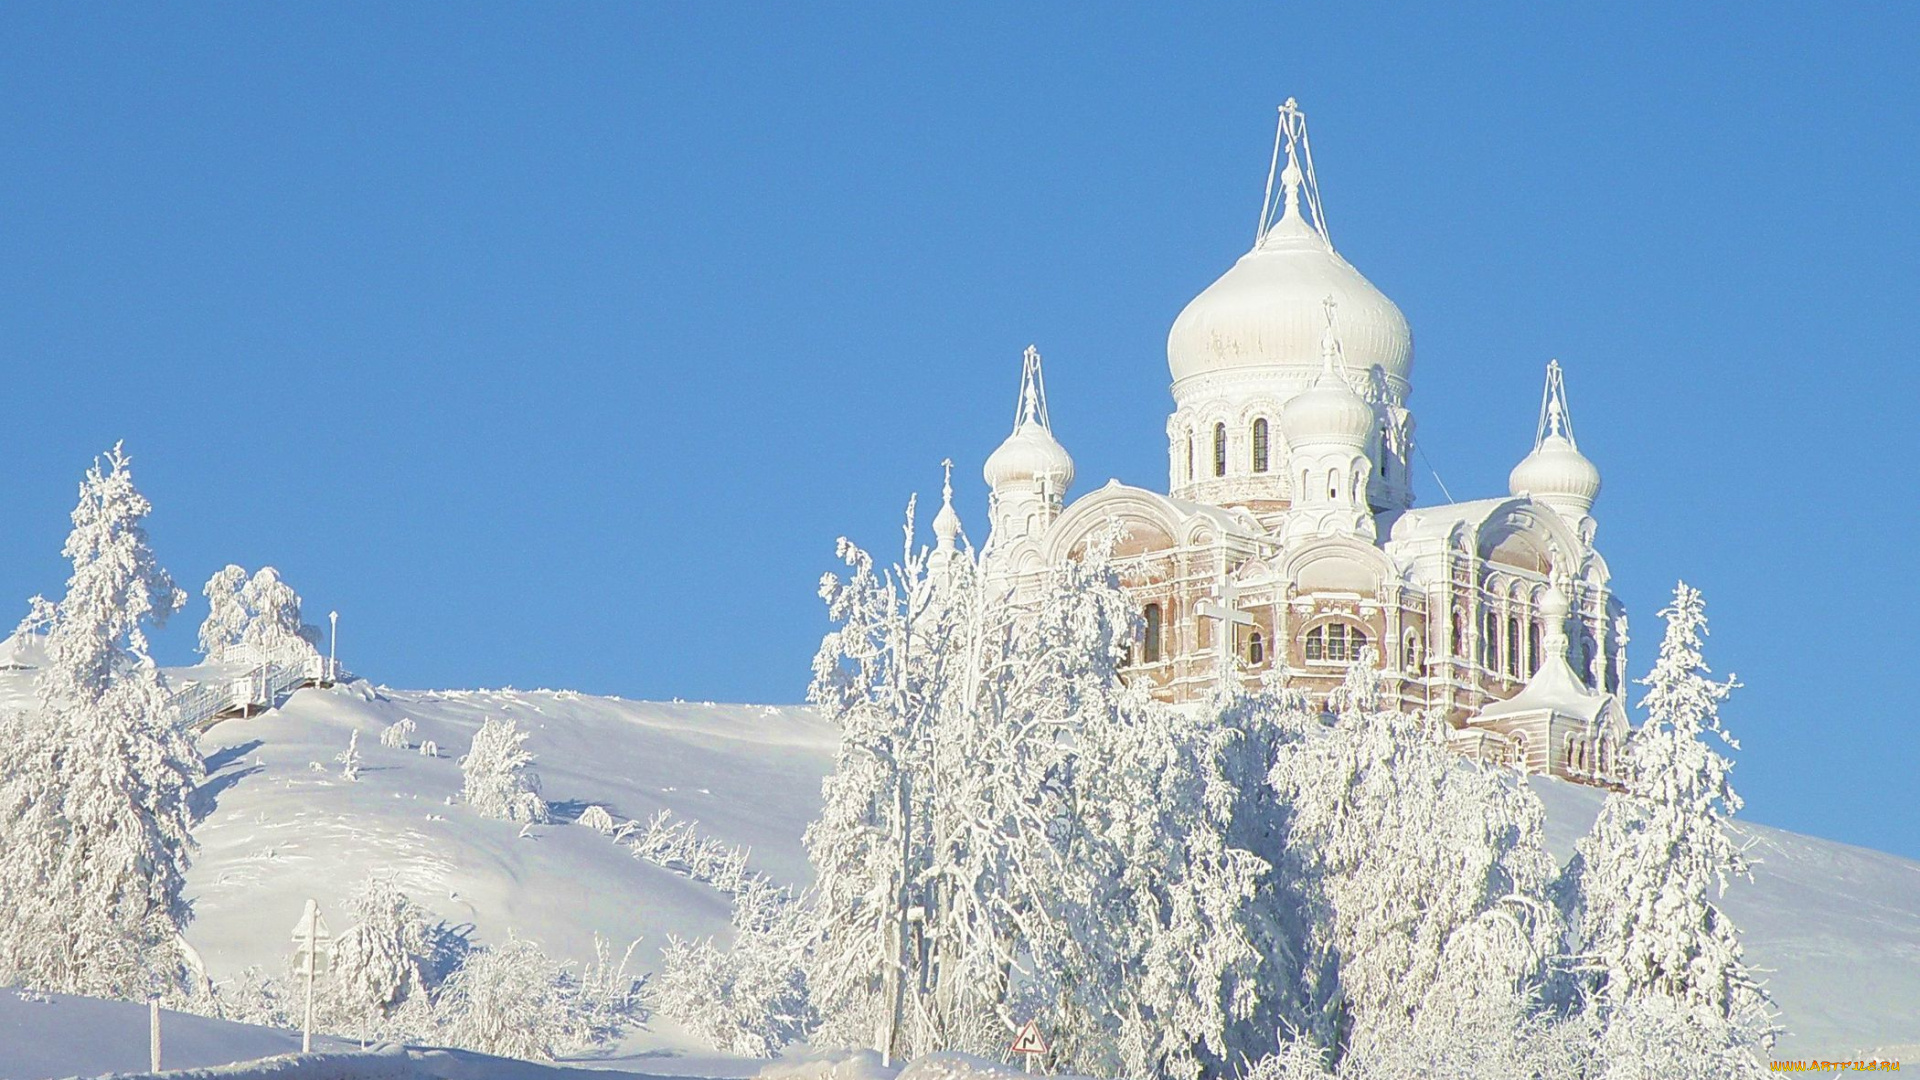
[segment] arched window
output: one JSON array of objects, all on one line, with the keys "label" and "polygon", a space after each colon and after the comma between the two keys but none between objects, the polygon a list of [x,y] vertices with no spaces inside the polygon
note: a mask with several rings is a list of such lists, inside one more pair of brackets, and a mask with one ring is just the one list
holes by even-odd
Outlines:
[{"label": "arched window", "polygon": [[1195,479],[1195,448],[1193,435],[1190,431],[1185,438],[1186,457],[1184,478],[1189,482]]},{"label": "arched window", "polygon": [[1409,673],[1415,673],[1421,669],[1421,643],[1417,632],[1410,630],[1406,633],[1403,648],[1403,669]]},{"label": "arched window", "polygon": [[1216,423],[1214,431],[1213,453],[1214,461],[1214,476],[1219,477],[1226,475],[1227,456],[1226,435],[1226,425],[1222,423]]},{"label": "arched window", "polygon": [[1265,660],[1265,648],[1263,636],[1258,630],[1254,630],[1250,633],[1247,651],[1247,661],[1254,665],[1262,664]]},{"label": "arched window", "polygon": [[1252,428],[1252,468],[1255,473],[1266,473],[1269,467],[1269,425],[1267,419],[1259,418],[1254,421]]},{"label": "arched window", "polygon": [[1339,475],[1337,470],[1330,470],[1328,474],[1328,500],[1334,501],[1339,499]]},{"label": "arched window", "polygon": [[1541,652],[1542,644],[1542,634],[1540,624],[1536,622],[1530,622],[1528,626],[1528,672],[1530,676],[1538,672],[1542,662]]},{"label": "arched window", "polygon": [[1330,622],[1310,629],[1305,636],[1305,658],[1309,661],[1315,661],[1343,663],[1359,659],[1361,652],[1368,644],[1367,635],[1362,628],[1339,622]]},{"label": "arched window", "polygon": [[1480,645],[1481,666],[1491,672],[1498,668],[1497,658],[1499,641],[1498,617],[1493,611],[1489,610],[1484,613]]},{"label": "arched window", "polygon": [[1521,646],[1519,620],[1514,615],[1507,618],[1505,668],[1507,675],[1511,677],[1518,677],[1521,657]]},{"label": "arched window", "polygon": [[1161,658],[1161,649],[1163,618],[1161,606],[1157,603],[1150,603],[1145,606],[1142,651],[1144,662],[1150,664],[1159,662]]},{"label": "arched window", "polygon": [[1464,646],[1466,619],[1464,611],[1456,610],[1451,630],[1451,647],[1450,656],[1458,658],[1464,656]]}]

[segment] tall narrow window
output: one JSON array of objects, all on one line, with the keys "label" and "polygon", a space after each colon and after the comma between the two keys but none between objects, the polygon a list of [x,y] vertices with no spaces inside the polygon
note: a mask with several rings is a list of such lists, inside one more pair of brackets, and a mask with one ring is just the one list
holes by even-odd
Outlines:
[{"label": "tall narrow window", "polygon": [[1266,418],[1255,419],[1252,429],[1252,466],[1254,473],[1267,473],[1269,466],[1269,424]]},{"label": "tall narrow window", "polygon": [[1142,651],[1144,662],[1150,664],[1159,662],[1161,655],[1161,644],[1163,620],[1161,606],[1155,602],[1145,606]]},{"label": "tall narrow window", "polygon": [[1226,427],[1224,423],[1216,423],[1214,431],[1213,452],[1214,476],[1220,477],[1225,475],[1227,462]]},{"label": "tall narrow window", "polygon": [[1520,665],[1520,633],[1518,617],[1508,616],[1507,623],[1505,669],[1508,676],[1518,678]]},{"label": "tall narrow window", "polygon": [[1410,674],[1418,672],[1421,666],[1421,655],[1420,640],[1417,634],[1409,630],[1405,638],[1403,653],[1403,669]]},{"label": "tall narrow window", "polygon": [[1539,622],[1530,622],[1528,629],[1528,672],[1530,676],[1538,671],[1542,663],[1541,652],[1541,628]]},{"label": "tall narrow window", "polygon": [[1188,482],[1192,482],[1195,478],[1195,468],[1194,437],[1190,431],[1185,439],[1186,458],[1184,479]]},{"label": "tall narrow window", "polygon": [[1463,611],[1456,610],[1451,632],[1451,647],[1450,656],[1459,658],[1464,656],[1463,646],[1465,635],[1465,615]]},{"label": "tall narrow window", "polygon": [[1257,665],[1263,663],[1265,659],[1265,651],[1263,635],[1257,630],[1250,632],[1247,653],[1247,659],[1250,664]]}]

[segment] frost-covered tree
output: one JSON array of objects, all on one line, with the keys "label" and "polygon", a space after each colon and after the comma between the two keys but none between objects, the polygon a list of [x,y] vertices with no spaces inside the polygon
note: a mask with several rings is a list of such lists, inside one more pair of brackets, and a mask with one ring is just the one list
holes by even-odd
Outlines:
[{"label": "frost-covered tree", "polygon": [[57,606],[43,596],[35,595],[28,600],[28,613],[17,626],[15,633],[23,636],[43,634],[51,627],[57,614]]},{"label": "frost-covered tree", "polygon": [[842,542],[850,575],[822,585],[835,622],[817,658],[813,701],[844,733],[822,816],[807,833],[816,872],[815,927],[805,973],[822,1025],[816,1045],[863,1045],[907,1056],[944,1048],[996,1054],[1027,1016],[1046,1008],[1057,1061],[1075,1069],[1187,1077],[1274,1044],[1271,1011],[1283,997],[1271,975],[1291,952],[1279,947],[1267,861],[1246,847],[1255,834],[1274,831],[1264,755],[1274,740],[1252,713],[1175,714],[1124,683],[1117,672],[1136,614],[1111,565],[1109,536],[1012,592],[963,552],[947,557],[936,575],[912,545],[911,514],[903,561],[881,573],[863,551]]},{"label": "frost-covered tree", "polygon": [[531,767],[535,756],[523,747],[528,734],[517,730],[514,720],[488,718],[476,733],[469,751],[460,761],[463,775],[462,798],[478,812],[485,816],[520,822],[543,823],[549,821],[549,809],[541,794],[539,779]]},{"label": "frost-covered tree", "polygon": [[37,714],[6,718],[0,737],[0,917],[0,980],[103,996],[138,996],[179,987],[183,976],[176,942],[189,914],[182,887],[192,845],[188,796],[203,774],[202,760],[170,709],[168,692],[148,653],[145,626],[161,624],[186,598],[153,557],[142,522],[152,508],[134,485],[128,458],[117,445],[87,471],[64,550],[74,569],[46,636],[47,664],[36,680]]},{"label": "frost-covered tree", "polygon": [[1626,789],[1610,794],[1590,835],[1583,839],[1567,873],[1580,954],[1592,971],[1597,989],[1614,1007],[1660,997],[1743,1024],[1768,1005],[1764,993],[1744,962],[1738,931],[1716,902],[1731,878],[1747,874],[1747,862],[1727,825],[1743,803],[1730,783],[1731,762],[1714,744],[1739,749],[1719,719],[1719,705],[1738,683],[1712,679],[1702,653],[1707,624],[1701,593],[1681,582],[1663,615],[1667,625],[1657,662],[1644,681],[1646,720],[1626,747]]},{"label": "frost-covered tree", "polygon": [[1330,697],[1337,722],[1282,750],[1272,770],[1271,782],[1288,805],[1287,843],[1299,865],[1292,871],[1316,895],[1319,908],[1312,920],[1315,945],[1338,964],[1338,997],[1333,1003],[1340,1046],[1365,1050],[1408,1037],[1415,1028],[1444,1029],[1488,1008],[1518,1016],[1547,973],[1545,967],[1563,933],[1549,891],[1555,865],[1543,842],[1543,812],[1535,795],[1494,770],[1462,759],[1446,748],[1441,723],[1383,705],[1371,654],[1350,667],[1345,684]]},{"label": "frost-covered tree", "polygon": [[1749,1010],[1731,1020],[1710,1006],[1689,1003],[1657,994],[1613,1004],[1593,1052],[1597,1065],[1592,1074],[1605,1080],[1758,1080],[1768,1072],[1754,1050],[1771,1037],[1770,1023],[1759,1010]]},{"label": "frost-covered tree", "polygon": [[425,912],[402,892],[392,877],[376,874],[369,877],[349,900],[348,908],[353,922],[335,941],[327,992],[334,1022],[351,1032],[367,1031],[398,1014],[410,1002],[424,1008],[428,989],[428,970],[436,951]]},{"label": "frost-covered tree", "polygon": [[345,750],[335,757],[336,762],[340,764],[342,778],[350,782],[356,781],[363,766],[363,760],[358,749],[358,730],[350,733],[349,743]]},{"label": "frost-covered tree", "polygon": [[417,724],[409,717],[402,717],[401,719],[382,729],[379,740],[383,747],[404,750],[412,748],[411,739],[417,730]]},{"label": "frost-covered tree", "polygon": [[735,896],[732,920],[734,944],[721,950],[711,939],[669,939],[654,996],[659,1011],[720,1051],[750,1057],[771,1057],[783,1046],[803,1036],[812,1019],[801,962],[806,930],[804,911],[790,902],[787,891],[763,884]]},{"label": "frost-covered tree", "polygon": [[542,1061],[589,1048],[608,1034],[598,1026],[602,1011],[582,999],[581,984],[535,944],[510,934],[506,942],[472,950],[441,986],[436,1008],[440,1037],[449,1044],[499,1055]]},{"label": "frost-covered tree", "polygon": [[209,613],[199,629],[199,651],[211,662],[218,662],[226,649],[240,641],[250,620],[250,611],[242,595],[248,579],[244,568],[231,563],[211,576],[202,590],[209,603]]},{"label": "frost-covered tree", "polygon": [[253,575],[242,590],[241,599],[251,614],[240,640],[271,655],[304,656],[317,655],[315,645],[319,639],[317,630],[302,621],[300,596],[280,578],[276,568],[264,567]]}]

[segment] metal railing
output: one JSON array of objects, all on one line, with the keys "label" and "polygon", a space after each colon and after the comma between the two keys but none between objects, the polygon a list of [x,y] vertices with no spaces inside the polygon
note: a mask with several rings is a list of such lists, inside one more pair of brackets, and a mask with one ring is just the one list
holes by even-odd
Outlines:
[{"label": "metal railing", "polygon": [[242,675],[184,687],[170,702],[179,723],[197,729],[204,729],[223,716],[232,713],[249,714],[256,709],[264,711],[277,705],[282,697],[303,686],[329,684],[339,680],[340,666],[326,657],[314,655],[294,658],[261,658]]}]

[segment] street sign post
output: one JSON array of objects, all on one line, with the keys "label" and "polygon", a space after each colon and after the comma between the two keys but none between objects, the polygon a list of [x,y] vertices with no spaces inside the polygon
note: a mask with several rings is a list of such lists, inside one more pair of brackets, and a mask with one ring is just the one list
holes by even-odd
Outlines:
[{"label": "street sign post", "polygon": [[1047,1053],[1050,1048],[1041,1033],[1036,1019],[1031,1019],[1020,1031],[1010,1047],[1012,1053],[1022,1055],[1027,1071],[1032,1071],[1032,1061],[1035,1056]]},{"label": "street sign post", "polygon": [[315,976],[325,970],[330,948],[330,935],[315,900],[309,898],[302,916],[293,933],[296,950],[294,956],[294,970],[305,977],[306,997],[302,1044],[302,1053],[310,1052],[313,1014]]}]

